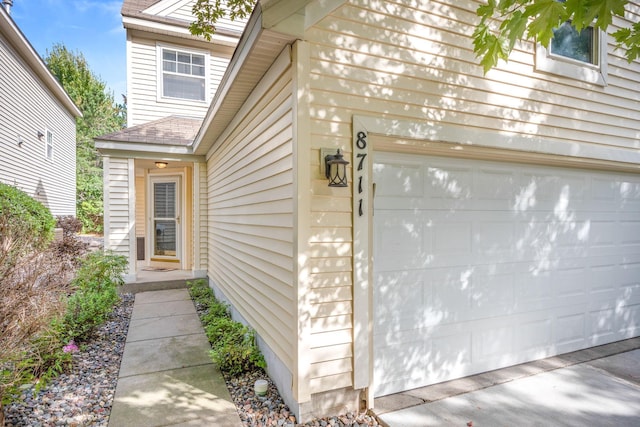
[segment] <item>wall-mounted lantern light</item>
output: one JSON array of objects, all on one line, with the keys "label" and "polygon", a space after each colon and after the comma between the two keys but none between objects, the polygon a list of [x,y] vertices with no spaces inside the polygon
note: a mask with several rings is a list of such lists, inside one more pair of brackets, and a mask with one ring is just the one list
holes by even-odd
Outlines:
[{"label": "wall-mounted lantern light", "polygon": [[157,161],[159,162],[155,162],[155,166],[160,169],[163,169],[167,167],[168,165],[168,163],[167,162],[163,162]]},{"label": "wall-mounted lantern light", "polygon": [[335,155],[327,154],[324,159],[325,165],[325,175],[329,182],[328,187],[348,187],[347,181],[346,166],[350,163],[344,159],[340,149],[338,149]]},{"label": "wall-mounted lantern light", "polygon": [[44,133],[39,130],[37,132],[37,138],[40,140],[42,140],[44,136]]}]

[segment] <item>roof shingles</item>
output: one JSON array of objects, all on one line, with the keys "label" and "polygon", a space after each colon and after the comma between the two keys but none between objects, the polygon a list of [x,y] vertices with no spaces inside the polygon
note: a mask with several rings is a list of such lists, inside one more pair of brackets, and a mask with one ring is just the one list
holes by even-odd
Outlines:
[{"label": "roof shingles", "polygon": [[140,125],[127,128],[123,130],[100,136],[98,140],[105,141],[168,145],[189,146],[193,141],[202,123],[202,119],[198,119],[176,116],[171,116]]}]

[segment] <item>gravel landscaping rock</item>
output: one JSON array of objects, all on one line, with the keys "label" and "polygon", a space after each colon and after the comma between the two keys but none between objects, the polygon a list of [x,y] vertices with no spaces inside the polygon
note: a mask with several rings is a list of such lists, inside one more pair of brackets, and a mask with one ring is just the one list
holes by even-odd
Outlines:
[{"label": "gravel landscaping rock", "polygon": [[[80,351],[74,353],[71,371],[53,379],[37,393],[32,386],[24,387],[19,399],[5,407],[6,427],[107,426],[112,404],[134,299],[133,295],[127,293],[116,307],[110,318],[95,334],[90,343],[80,343]],[[377,420],[369,415],[349,413],[339,416],[313,420],[305,424],[298,424],[295,417],[281,399],[277,389],[263,371],[256,371],[234,378],[224,377],[243,424],[248,427],[300,427],[346,427],[379,426]],[[260,397],[255,395],[253,388],[256,379],[266,379],[269,384],[266,396]]]},{"label": "gravel landscaping rock", "polygon": [[133,295],[123,295],[121,300],[112,313],[108,321],[97,330],[90,342],[79,344],[80,350],[73,354],[73,362],[71,371],[54,378],[37,393],[33,386],[24,387],[19,399],[5,407],[6,427],[28,426],[32,427],[67,426],[73,427],[90,426],[107,426],[117,381],[120,364],[134,300]]}]

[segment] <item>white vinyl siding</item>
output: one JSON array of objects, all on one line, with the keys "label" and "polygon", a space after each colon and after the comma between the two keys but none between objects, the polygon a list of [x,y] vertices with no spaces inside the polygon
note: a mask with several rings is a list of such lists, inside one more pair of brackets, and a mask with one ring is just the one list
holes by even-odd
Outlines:
[{"label": "white vinyl siding", "polygon": [[608,44],[608,87],[594,86],[580,81],[534,72],[534,43],[520,43],[507,64],[502,63],[485,76],[473,51],[471,40],[478,2],[424,1],[411,6],[400,0],[386,2],[374,8],[366,0],[351,0],[307,30],[304,36],[310,45],[310,75],[311,205],[311,279],[315,300],[311,313],[313,332],[311,351],[313,392],[351,384],[353,351],[352,208],[353,181],[349,176],[349,190],[327,188],[327,181],[320,173],[320,148],[343,148],[352,167],[352,130],[354,114],[421,124],[435,141],[441,139],[440,130],[445,128],[456,137],[459,129],[474,138],[458,142],[490,145],[497,134],[514,142],[512,149],[545,151],[550,145],[567,154],[579,155],[586,149],[605,147],[619,148],[630,153],[636,148],[640,121],[638,114],[640,68],[637,62],[630,64]]},{"label": "white vinyl siding", "polygon": [[132,264],[135,272],[135,260],[130,259],[130,254],[135,245],[132,240],[135,236],[135,230],[131,230],[135,219],[135,211],[133,207],[133,192],[135,188],[135,178],[132,159],[106,157],[103,162],[105,183],[104,194],[105,216],[105,249],[127,257],[128,261]]},{"label": "white vinyl siding", "polygon": [[[175,114],[192,117],[204,117],[208,108],[208,103],[178,99],[162,99],[160,92],[160,79],[162,79],[162,73],[159,66],[162,62],[157,55],[161,55],[161,51],[154,40],[132,37],[130,44],[129,71],[132,75],[127,79],[130,83],[128,89],[128,125],[132,126],[142,124]],[[216,47],[216,50],[209,51],[207,72],[208,80],[206,84],[206,99],[212,99],[228,64],[233,48],[223,47]],[[194,49],[193,47],[172,45],[161,45],[171,49],[182,51],[206,52],[199,48]]]},{"label": "white vinyl siding", "polygon": [[[528,149],[537,148],[548,141],[566,146],[567,153],[579,145],[600,145],[629,148],[635,147],[640,117],[636,114],[639,95],[635,83],[640,77],[640,69],[637,61],[629,65],[612,44],[608,45],[609,80],[607,87],[594,86],[579,81],[533,72],[533,43],[524,43],[518,46],[507,64],[502,63],[485,77],[472,50],[471,37],[477,2],[426,2],[419,10],[406,6],[401,1],[385,2],[384,7],[376,10],[367,8],[367,2],[353,0],[352,4],[340,8],[308,31],[308,38],[312,40],[311,79],[314,91],[312,112],[325,112],[312,115],[312,134],[350,137],[351,115],[355,109],[361,114],[385,115],[397,118],[504,132],[530,142]],[[616,20],[613,30],[621,23]],[[484,143],[482,139],[473,142]]]},{"label": "white vinyl siding", "polygon": [[194,207],[194,214],[196,214],[196,219],[194,222],[194,233],[197,233],[193,240],[198,244],[194,249],[195,253],[194,258],[194,270],[206,270],[208,254],[207,240],[208,230],[208,222],[207,218],[208,212],[207,185],[207,168],[206,163],[199,163],[195,169],[197,176],[194,172],[194,182],[197,181],[197,185],[193,190],[198,192],[193,196],[196,203]]},{"label": "white vinyl siding", "polygon": [[[194,21],[192,10],[195,0],[191,0],[189,1],[180,1],[166,2],[166,7],[160,11],[158,6],[154,5],[149,9],[158,8],[157,15],[177,19],[190,23]],[[226,16],[216,22],[216,29],[219,31],[233,31],[238,33],[242,32],[246,23],[246,19],[232,21]],[[223,6],[227,2],[222,2]]]},{"label": "white vinyl siding", "polygon": [[[215,25],[217,31],[224,32],[228,32],[230,31],[240,33],[243,31],[246,24],[247,19],[237,20],[232,21],[226,16],[217,21]],[[194,1],[193,1],[172,13],[170,16],[188,21],[190,23],[194,21],[194,18],[191,12]]]},{"label": "white vinyl siding", "polygon": [[296,312],[293,271],[294,259],[293,249],[294,245],[292,126],[292,95],[290,69],[270,84],[260,85],[229,127],[223,141],[212,148],[207,156],[209,221],[208,226],[208,270],[209,276],[287,368],[293,373],[296,333]]},{"label": "white vinyl siding", "polygon": [[[48,207],[54,216],[76,215],[76,172],[75,119],[60,103],[28,67],[18,52],[0,35],[0,182],[16,186]],[[47,131],[53,135],[55,147],[54,161],[47,160]]]}]

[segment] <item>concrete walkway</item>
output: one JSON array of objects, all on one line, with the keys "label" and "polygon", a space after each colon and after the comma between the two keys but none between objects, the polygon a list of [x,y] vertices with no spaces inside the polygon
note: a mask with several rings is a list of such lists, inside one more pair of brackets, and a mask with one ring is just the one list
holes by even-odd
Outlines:
[{"label": "concrete walkway", "polygon": [[395,427],[465,426],[472,422],[473,427],[526,426],[596,426],[635,427],[640,426],[640,348],[640,337],[585,350],[418,389],[377,399],[374,411],[385,426]]},{"label": "concrete walkway", "polygon": [[137,293],[134,305],[109,422],[110,427],[198,426],[207,425],[225,427],[241,427],[242,423],[220,372],[209,357],[210,346],[202,327],[187,289],[176,289]]}]

